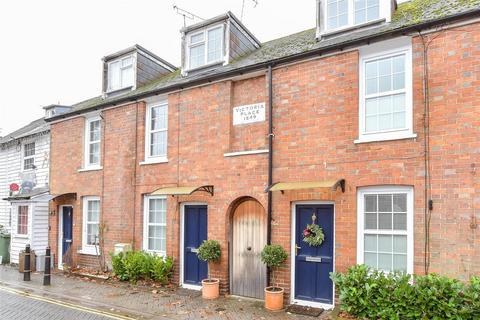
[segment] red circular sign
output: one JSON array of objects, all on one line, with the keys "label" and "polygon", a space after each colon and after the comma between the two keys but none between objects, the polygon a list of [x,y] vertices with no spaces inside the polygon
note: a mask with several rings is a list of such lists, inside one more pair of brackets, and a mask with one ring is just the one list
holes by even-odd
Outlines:
[{"label": "red circular sign", "polygon": [[15,192],[15,191],[19,191],[19,185],[15,183],[11,183],[13,184],[10,184],[10,191]]}]

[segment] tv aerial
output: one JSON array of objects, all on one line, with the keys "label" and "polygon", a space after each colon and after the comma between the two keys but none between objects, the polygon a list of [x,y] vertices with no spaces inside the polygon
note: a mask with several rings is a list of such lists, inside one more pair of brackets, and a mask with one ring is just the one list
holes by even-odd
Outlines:
[{"label": "tv aerial", "polygon": [[202,18],[197,15],[179,7],[177,5],[173,5],[173,8],[177,14],[183,16],[184,23],[184,27],[186,27],[186,19],[193,20],[198,19],[203,21],[206,20]]},{"label": "tv aerial", "polygon": [[[241,14],[240,21],[243,21],[244,14],[245,4],[245,0],[242,0],[242,5]],[[252,1],[254,4],[253,8],[255,8],[258,4],[258,0],[249,0]]]}]

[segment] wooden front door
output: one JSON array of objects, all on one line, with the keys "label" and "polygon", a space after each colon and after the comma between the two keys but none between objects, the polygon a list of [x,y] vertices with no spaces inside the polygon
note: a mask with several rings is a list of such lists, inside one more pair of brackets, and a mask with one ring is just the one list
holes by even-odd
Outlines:
[{"label": "wooden front door", "polygon": [[241,202],[235,210],[233,215],[232,264],[232,286],[231,290],[232,294],[260,299],[264,299],[264,289],[267,283],[266,274],[266,267],[262,262],[260,256],[261,252],[267,241],[267,217],[264,209],[260,203],[252,199]]},{"label": "wooden front door", "polygon": [[207,238],[207,206],[201,205],[190,205],[185,206],[184,221],[184,247],[183,284],[187,285],[200,286],[202,280],[206,279],[208,275],[208,266],[206,262],[199,260],[197,256],[198,248]]}]

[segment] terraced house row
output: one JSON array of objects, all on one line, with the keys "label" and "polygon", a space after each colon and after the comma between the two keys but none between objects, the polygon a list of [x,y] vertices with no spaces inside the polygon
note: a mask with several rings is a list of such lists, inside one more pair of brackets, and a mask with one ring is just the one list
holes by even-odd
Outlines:
[{"label": "terraced house row", "polygon": [[[56,265],[61,268],[66,259],[78,266],[96,266],[99,254],[107,255],[122,246],[175,257],[174,282],[185,288],[198,289],[208,267],[196,257],[197,248],[205,238],[219,240],[222,248],[221,262],[211,265],[212,276],[221,279],[221,292],[262,299],[268,279],[266,267],[260,262],[260,252],[266,243],[281,244],[289,253],[287,264],[279,270],[278,284],[286,289],[287,302],[331,308],[335,301],[334,288],[328,274],[361,263],[386,271],[400,270],[412,273],[436,272],[465,279],[480,272],[480,177],[480,0],[408,1],[400,4],[389,0],[316,0],[317,19],[315,28],[263,43],[230,12],[182,29],[181,67],[176,67],[138,44],[103,58],[103,93],[46,118],[51,130],[49,243],[56,253]],[[325,240],[321,246],[310,246],[303,241],[303,230],[314,221],[323,229]]]}]

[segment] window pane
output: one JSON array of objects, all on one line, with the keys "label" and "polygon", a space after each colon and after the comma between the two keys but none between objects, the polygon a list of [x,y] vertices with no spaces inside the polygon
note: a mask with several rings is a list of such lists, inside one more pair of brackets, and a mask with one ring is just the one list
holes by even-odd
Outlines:
[{"label": "window pane", "polygon": [[348,0],[336,0],[332,1],[327,1],[327,29],[334,29],[348,24]]},{"label": "window pane", "polygon": [[367,251],[377,252],[377,236],[375,235],[365,235],[364,238],[364,250]]},{"label": "window pane", "polygon": [[166,223],[166,213],[165,208],[163,205],[164,199],[149,199],[149,223],[157,223],[155,224],[162,223]]},{"label": "window pane", "polygon": [[96,120],[98,121],[94,121],[90,122],[90,126],[89,131],[90,129],[90,140],[91,142],[100,140],[100,120]]},{"label": "window pane", "polygon": [[378,129],[378,116],[374,115],[375,116],[367,116],[366,119],[365,126],[365,130],[366,132],[377,131]]},{"label": "window pane", "polygon": [[376,212],[377,210],[377,195],[365,195],[365,211],[368,212]]},{"label": "window pane", "polygon": [[100,163],[100,144],[98,141],[97,143],[94,143],[90,144],[90,145],[89,164],[91,165]]},{"label": "window pane", "polygon": [[381,212],[392,212],[392,195],[390,194],[379,194],[378,197],[378,205],[379,209],[377,209]]},{"label": "window pane", "polygon": [[397,73],[393,75],[393,90],[400,90],[405,88],[405,74],[403,73]]},{"label": "window pane", "polygon": [[27,158],[29,159],[24,159],[24,170],[27,170],[34,169],[34,158]]},{"label": "window pane", "polygon": [[378,61],[378,65],[379,73],[380,76],[390,75],[392,73],[391,58],[386,58],[388,59],[382,59]]},{"label": "window pane", "polygon": [[221,60],[222,52],[221,42],[222,36],[222,28],[217,28],[208,31],[208,41],[207,52],[208,50],[207,58],[207,62],[212,62]]},{"label": "window pane", "polygon": [[367,15],[366,20],[369,21],[375,20],[379,18],[379,7],[377,4],[376,6],[370,7],[367,10]]},{"label": "window pane", "polygon": [[378,213],[378,229],[383,230],[391,230],[392,228],[392,213]]},{"label": "window pane", "polygon": [[406,213],[394,213],[393,230],[407,230],[407,218]]},{"label": "window pane", "polygon": [[374,94],[378,92],[378,82],[377,78],[372,78],[374,79],[367,79],[366,82],[366,93],[367,95],[372,94]]},{"label": "window pane", "polygon": [[87,244],[90,245],[94,245],[98,244],[98,240],[99,232],[98,224],[88,224],[87,227]]},{"label": "window pane", "polygon": [[378,117],[379,130],[387,130],[392,128],[393,119],[392,114],[380,114]]},{"label": "window pane", "polygon": [[393,245],[392,244],[392,236],[390,235],[378,235],[378,252],[382,252],[391,253]]},{"label": "window pane", "polygon": [[193,44],[198,43],[204,41],[204,33],[202,32],[191,36],[190,39],[190,43]]},{"label": "window pane", "polygon": [[365,17],[365,9],[357,11],[355,11],[355,24],[359,24],[364,23],[366,22]]},{"label": "window pane", "polygon": [[401,111],[405,111],[405,94],[398,94],[393,96],[393,111],[397,111],[395,112]]},{"label": "window pane", "polygon": [[195,68],[205,64],[205,46],[204,44],[196,46],[190,48],[190,68]]},{"label": "window pane", "polygon": [[121,73],[122,87],[122,88],[129,87],[134,85],[134,75],[133,66],[129,66],[129,67],[122,69]]},{"label": "window pane", "polygon": [[365,213],[365,229],[377,229],[377,213]]},{"label": "window pane", "polygon": [[392,76],[391,75],[387,75],[385,76],[380,76],[378,79],[378,83],[379,87],[378,88],[378,92],[382,92],[391,91],[392,89],[392,83],[391,85],[392,80]]},{"label": "window pane", "polygon": [[395,235],[393,238],[393,252],[398,253],[407,253],[407,236],[399,236]]},{"label": "window pane", "polygon": [[392,271],[392,254],[388,254],[380,253],[378,255],[378,269],[385,271]]},{"label": "window pane", "polygon": [[401,55],[392,58],[393,70],[394,73],[405,72],[405,55]]},{"label": "window pane", "polygon": [[35,143],[28,143],[30,144],[25,144],[24,149],[24,156],[27,157],[35,155]]},{"label": "window pane", "polygon": [[377,268],[377,254],[375,253],[365,253],[364,256],[364,264],[373,268]]},{"label": "window pane", "polygon": [[122,61],[122,67],[124,67],[124,68],[132,65],[133,63],[133,58],[131,57],[126,57],[128,58],[124,58]]},{"label": "window pane", "polygon": [[406,212],[407,210],[407,195],[405,194],[393,194],[393,211],[396,212]]},{"label": "window pane", "polygon": [[111,63],[109,66],[109,87],[111,90],[115,90],[120,88],[121,84],[120,73],[120,63],[118,60],[117,62]]},{"label": "window pane", "polygon": [[393,270],[397,271],[401,271],[406,272],[407,270],[407,256],[405,255],[399,255],[395,254],[393,257]]},{"label": "window pane", "polygon": [[153,156],[164,156],[166,155],[167,143],[167,134],[164,130],[160,132],[156,132],[151,134],[151,138],[150,155]]},{"label": "window pane", "polygon": [[167,127],[167,116],[168,118],[167,111],[167,107],[165,106],[159,106],[151,108],[151,128],[149,129],[153,130],[166,129]]}]

